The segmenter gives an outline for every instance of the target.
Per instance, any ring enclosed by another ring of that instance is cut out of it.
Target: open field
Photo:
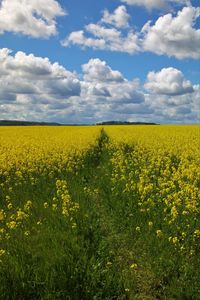
[[[85,300],[109,299],[164,300],[182,299],[195,300],[200,299],[200,159],[199,151],[200,142],[200,126],[90,126],[86,127],[0,127],[0,300],[56,299]]]

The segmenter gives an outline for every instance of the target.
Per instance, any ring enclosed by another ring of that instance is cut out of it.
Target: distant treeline
[[[0,126],[56,126],[61,124],[56,123],[40,122],[23,121],[11,120],[0,120]]]
[[[158,125],[160,124],[149,122],[136,122],[120,121],[105,121],[107,122],[102,122],[95,124],[98,125]]]
[[[89,124],[66,124],[43,122],[22,121],[14,120],[0,120],[0,126],[89,126]],[[93,125],[159,125],[159,124],[147,122],[136,122],[118,121],[108,121],[104,122],[100,122],[95,124],[90,124]]]

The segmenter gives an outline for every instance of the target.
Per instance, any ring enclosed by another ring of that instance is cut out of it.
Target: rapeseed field
[[[81,299],[150,299],[200,299],[200,155],[200,126],[165,126],[93,126],[23,127],[0,127],[0,134],[0,299]]]

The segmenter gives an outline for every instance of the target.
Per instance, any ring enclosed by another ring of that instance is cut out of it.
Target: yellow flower
[[[77,226],[77,224],[75,223],[72,224],[72,229],[75,229]]]
[[[190,250],[190,256],[193,256],[195,252],[194,250]]]
[[[18,221],[22,221],[23,219],[27,219],[28,217],[28,215],[20,209],[17,211],[16,221],[17,220]]]
[[[11,222],[7,222],[6,224],[9,229],[15,229],[17,226],[17,222],[13,221],[9,221]]]
[[[5,255],[6,251],[4,249],[0,249],[0,257],[4,255]]]
[[[149,227],[151,228],[153,226],[153,222],[150,221],[148,224]]]
[[[172,239],[172,243],[175,244],[179,243],[178,242],[178,238],[177,237],[173,237]]]
[[[184,210],[182,213],[182,215],[188,215],[189,213],[189,212]]]
[[[32,207],[32,201],[28,200],[24,206],[24,210],[28,212]]]
[[[0,228],[0,234],[4,234],[5,233],[5,229],[4,228]]]
[[[132,269],[137,269],[138,265],[135,263],[134,263],[129,267]]]
[[[163,234],[161,230],[157,230],[156,233],[157,237],[159,237],[159,238],[163,236]]]
[[[200,230],[198,229],[194,231],[194,236],[199,237],[200,237]]]
[[[8,241],[10,239],[10,235],[7,233],[5,236],[5,237]]]
[[[48,203],[46,202],[45,201],[43,205],[45,209],[49,207]]]
[[[53,203],[55,204],[52,204],[52,210],[55,211],[57,210],[57,204]]]
[[[8,203],[7,207],[9,210],[12,209],[13,205],[12,207],[12,203]]]
[[[10,201],[10,196],[8,194],[6,197],[6,201]]]
[[[3,221],[5,217],[5,213],[1,208],[0,213],[0,221]]]

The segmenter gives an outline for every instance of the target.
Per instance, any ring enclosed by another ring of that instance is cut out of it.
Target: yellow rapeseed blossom
[[[6,251],[7,250],[2,249],[0,249],[0,263],[2,263],[2,259],[4,255],[5,257]]]
[[[62,215],[68,218],[72,221],[73,220],[73,216],[79,209],[80,208],[79,203],[73,202],[69,193],[68,189],[68,185],[66,180],[57,180],[56,182],[56,186],[57,190],[56,193],[56,197],[53,197],[53,199],[52,210],[54,211],[58,210],[58,206],[60,206]],[[75,228],[77,224],[73,223],[71,228]]]
[[[8,203],[7,207],[9,210],[12,209],[13,206],[12,203]]]
[[[35,127],[0,127],[0,173],[9,179],[9,175],[11,171],[16,177],[16,183],[18,184],[23,181],[28,177],[34,185],[37,181],[34,175],[36,173],[51,176],[56,172],[60,172],[62,168],[66,168],[72,171],[76,171],[77,167],[77,160],[80,155],[85,151],[95,144],[95,143],[100,131],[100,127],[75,127],[71,126],[67,127],[52,127],[39,126]],[[7,198],[8,202],[10,197],[8,194]],[[10,193],[13,190],[9,189]],[[75,155],[77,159],[74,159]]]
[[[157,237],[159,237],[159,238],[163,236],[163,234],[161,230],[157,230],[156,233]]]
[[[42,221],[41,220],[37,221],[36,225],[37,224],[38,225],[42,225]]]
[[[43,208],[48,208],[49,206],[50,205],[46,202],[44,202],[43,206],[45,207]]]
[[[33,206],[32,201],[28,200],[24,206],[24,211],[29,212],[32,207]]]
[[[82,168],[84,155],[97,144],[101,128],[100,126],[87,127],[83,126],[73,126],[49,127],[43,126],[31,127],[0,127],[0,188],[4,197],[0,204],[0,221],[2,224],[0,231],[0,237],[1,241],[10,239],[23,229],[24,236],[30,236],[35,224],[39,233],[41,224],[46,225],[46,215],[44,218],[43,211],[41,217],[39,210],[35,221],[35,213],[37,206],[31,198],[24,200],[24,195],[28,195],[23,189],[29,185],[33,190],[40,182],[40,178],[44,178],[46,183],[60,177],[63,171],[71,172],[74,174],[78,174],[79,169]],[[57,193],[53,199],[45,198],[41,206],[46,210],[45,214],[51,213],[58,214],[57,218],[66,218],[70,223],[70,227],[75,230],[77,226],[75,217],[80,208],[79,203],[72,201],[69,193],[67,181],[57,179],[56,186]],[[20,190],[22,196],[20,200]]]
[[[16,214],[16,219],[17,221],[21,221],[28,218],[28,215],[20,209],[19,209]]]
[[[137,270],[138,266],[136,263],[132,263],[134,264],[131,264],[130,268],[135,270],[136,268]]]
[[[156,231],[156,237],[168,239],[171,243],[177,246],[177,252],[179,249],[189,249],[189,239],[193,238],[194,244],[199,236],[198,229],[192,230],[193,223],[190,221],[199,219],[200,208],[199,204],[200,194],[199,186],[200,182],[200,165],[199,144],[200,126],[182,126],[168,125],[166,126],[106,126],[105,129],[111,140],[113,153],[111,160],[112,165],[111,190],[113,197],[119,198],[121,192],[128,201],[131,207],[131,199],[135,210],[134,215],[141,219],[141,222],[147,222],[149,228],[157,226],[161,228]],[[160,243],[162,239],[156,239],[156,243]],[[148,222],[148,217],[152,220]]]
[[[151,229],[153,225],[153,222],[149,221],[148,224],[148,225]]]
[[[127,209],[128,222],[130,220],[131,230],[135,238],[146,238],[149,233],[157,244],[169,240],[171,245],[175,245],[177,251],[196,253],[195,248],[199,241],[200,231],[198,222],[200,210],[199,202],[200,196],[199,186],[200,182],[199,126],[105,126],[105,130],[110,138],[108,148],[111,154],[110,161],[112,168],[110,179],[112,198],[124,202],[123,206],[129,205]],[[45,127],[0,127],[0,187],[2,191],[3,198],[0,204],[0,221],[2,222],[1,239],[10,239],[19,230],[23,229],[25,236],[33,231],[28,227],[31,222],[27,222],[34,214],[38,204],[33,201],[30,194],[27,199],[23,199],[23,188],[29,184],[33,190],[43,177],[45,183],[55,182],[55,193],[51,200],[48,196],[38,205],[42,207],[42,215],[37,215],[34,224],[39,232],[39,224],[45,226],[45,219],[49,212],[54,217],[62,218],[70,224],[69,228],[76,228],[80,210],[80,204],[74,201],[71,196],[69,183],[63,179],[63,170],[77,175],[84,162],[83,156],[96,144],[101,128],[97,126],[85,127],[78,126]],[[93,189],[85,184],[83,193],[93,199],[97,199],[99,192],[97,188]],[[22,191],[22,198],[15,196],[15,190]],[[84,219],[88,218],[86,213]]]
[[[172,239],[172,243],[175,244],[179,243],[178,242],[178,238],[177,237],[173,237]]]
[[[198,229],[197,228],[194,232],[194,236],[196,237],[200,237],[200,230]]]
[[[56,211],[58,207],[57,204],[53,203],[55,204],[52,204],[52,210],[55,211]]]
[[[17,222],[13,221],[9,221],[11,222],[7,222],[6,224],[9,229],[15,229],[17,226]]]
[[[5,255],[6,251],[4,249],[0,249],[0,257],[4,255]]]
[[[3,221],[5,218],[5,213],[2,208],[0,211],[0,221]]]

